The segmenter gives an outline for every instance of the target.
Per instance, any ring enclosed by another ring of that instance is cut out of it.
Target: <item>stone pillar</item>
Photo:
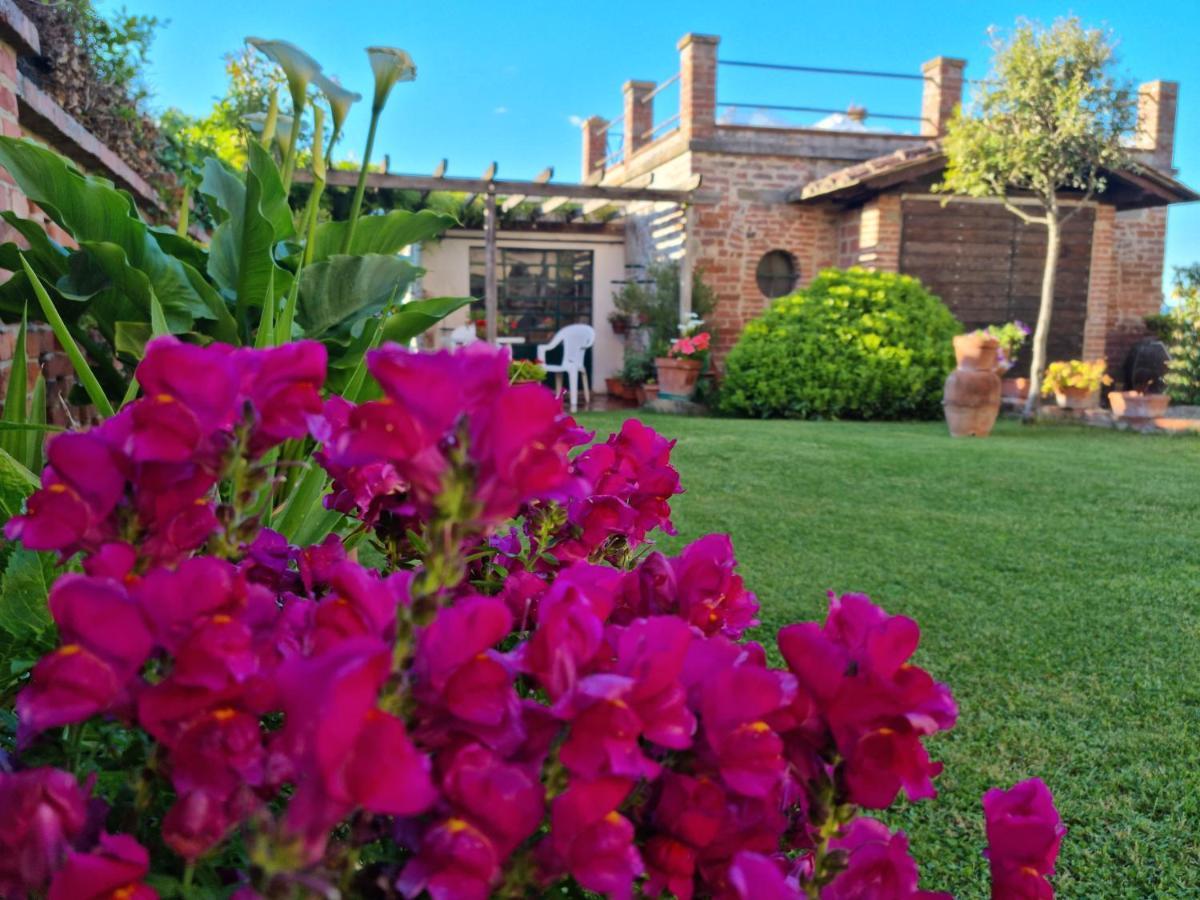
[[[900,272],[900,247],[902,223],[901,198],[895,194],[881,194],[864,204],[859,221],[858,264],[875,271]]]
[[[922,64],[923,81],[921,136],[940,137],[944,135],[955,110],[962,103],[963,72],[966,60],[939,56]]]
[[[1090,257],[1086,315],[1082,353],[1082,359],[1091,360],[1105,357],[1107,352],[1107,342],[1113,295],[1116,281],[1114,231],[1115,209],[1108,205],[1098,205],[1095,211]],[[1115,371],[1121,360],[1109,360],[1110,370]]]
[[[1178,83],[1169,81],[1154,81],[1140,85],[1138,92],[1137,121],[1137,148],[1149,154],[1152,165],[1169,173],[1173,172],[1173,151],[1178,91]]]
[[[624,112],[624,140],[626,161],[650,140],[650,132],[653,127],[653,98],[649,96],[657,85],[652,81],[627,81],[623,86]]]
[[[685,140],[712,136],[715,130],[718,37],[714,36],[689,33],[683,36],[677,44],[680,55],[680,130]]]
[[[606,153],[606,142],[607,122],[600,116],[591,116],[582,123],[582,180],[587,180],[594,172],[603,170]]]

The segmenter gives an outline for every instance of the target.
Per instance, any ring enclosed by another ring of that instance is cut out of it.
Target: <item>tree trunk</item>
[[[1047,209],[1046,221],[1047,233],[1047,244],[1038,317],[1033,338],[1029,392],[1022,418],[1029,420],[1034,415],[1040,395],[1042,379],[1046,365],[1047,346],[1052,316],[1057,265],[1060,247],[1060,224],[1057,209]]]

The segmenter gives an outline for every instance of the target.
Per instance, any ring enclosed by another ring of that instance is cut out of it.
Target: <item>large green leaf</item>
[[[70,251],[51,239],[40,224],[31,220],[21,218],[10,210],[0,211],[0,217],[24,238],[28,244],[28,249],[23,249],[11,242],[0,245],[0,267],[10,271],[17,271],[21,268],[18,253],[23,253],[38,273],[54,273],[54,281],[65,272]]]
[[[296,319],[307,337],[348,343],[354,335],[354,326],[366,318],[378,314],[389,304],[395,302],[422,271],[399,257],[375,254],[362,256],[337,255],[310,265],[302,270]]]
[[[0,448],[0,523],[19,513],[25,499],[40,487],[40,479],[10,454]]]
[[[27,342],[27,316],[23,314],[11,359],[8,384],[3,409],[0,413],[0,421],[9,424],[23,424],[27,418],[28,387]],[[0,433],[0,448],[14,457],[23,460],[25,456],[26,435],[18,432]]]
[[[412,301],[401,306],[399,310],[385,319],[382,327],[384,340],[405,344],[430,328],[455,311],[471,303],[473,298],[469,297],[440,297]]]
[[[357,222],[353,244],[349,250],[351,255],[374,254],[388,255],[397,253],[405,247],[437,237],[458,223],[455,218],[447,214],[427,209],[419,211],[394,210],[382,215],[363,216]],[[345,221],[331,221],[319,224],[314,235],[313,261],[323,260],[339,253],[349,223]]]
[[[53,625],[47,602],[49,588],[55,577],[53,554],[39,553],[17,547],[9,556],[0,587],[0,628],[14,639],[18,645],[30,648],[34,659],[50,643]]]
[[[201,271],[206,270],[207,266],[208,252],[206,248],[190,238],[180,235],[172,228],[164,226],[151,226],[149,230],[151,235],[163,251],[176,258]]]
[[[287,290],[292,276],[274,262],[275,244],[293,233],[290,210],[287,206],[273,161],[261,148],[252,142],[249,167],[243,178],[215,159],[207,160],[201,189],[223,213],[223,219],[214,232],[208,262],[208,273],[226,296],[235,300],[241,319],[248,321],[248,310],[261,307],[267,299],[273,301]]]
[[[213,319],[215,313],[194,288],[184,269],[185,263],[163,251],[145,223],[138,217],[129,195],[101,178],[83,175],[63,157],[29,140],[0,137],[0,165],[7,169],[23,192],[82,245],[92,242],[115,245],[124,255],[123,264],[144,273],[167,314],[190,323],[192,318]],[[102,263],[111,278],[116,276],[111,266],[118,262],[110,253]]]

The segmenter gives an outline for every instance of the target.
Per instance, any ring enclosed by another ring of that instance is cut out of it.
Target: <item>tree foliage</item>
[[[1048,239],[1038,320],[1034,336],[1031,370],[1032,387],[1025,412],[1032,414],[1044,366],[1052,312],[1061,225],[1082,207],[1062,208],[1060,191],[1077,192],[1085,201],[1106,190],[1106,171],[1130,165],[1126,139],[1135,122],[1135,98],[1130,82],[1117,75],[1113,39],[1104,31],[1084,27],[1076,17],[1059,19],[1049,28],[1021,19],[1008,39],[993,33],[993,70],[980,87],[970,114],[958,114],[951,123],[944,144],[948,164],[939,190],[969,196],[998,198],[1025,223],[1046,226]],[[1023,207],[1014,202],[1017,193],[1032,197],[1037,205]]]
[[[1165,330],[1169,343],[1170,360],[1165,381],[1168,392],[1176,403],[1200,405],[1200,262],[1176,269],[1172,296],[1177,301],[1165,317]]]

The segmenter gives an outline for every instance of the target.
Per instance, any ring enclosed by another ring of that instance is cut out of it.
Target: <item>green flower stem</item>
[[[286,196],[290,189],[293,177],[295,158],[304,109],[304,100],[302,95],[294,106],[292,128],[289,139],[288,149],[285,157],[282,174],[283,189]]]
[[[377,129],[378,122],[382,111],[382,106],[372,109],[371,117],[364,156],[353,199],[347,228],[341,249],[342,254],[348,253],[352,244],[357,221],[359,217],[365,190],[365,185]]]

